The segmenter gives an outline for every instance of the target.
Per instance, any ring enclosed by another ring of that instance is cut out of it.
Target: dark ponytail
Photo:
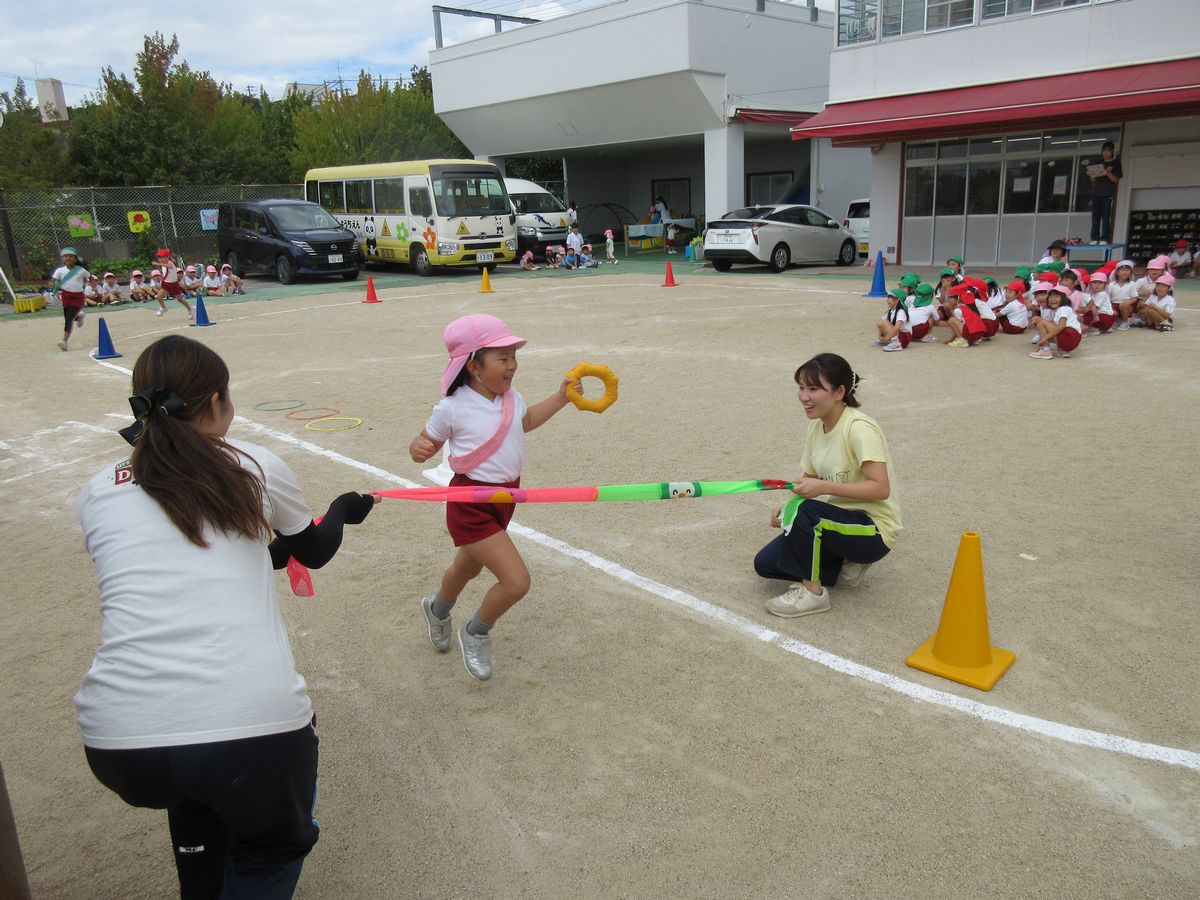
[[[270,538],[270,529],[263,510],[263,487],[261,467],[257,477],[240,464],[237,450],[220,438],[202,434],[195,425],[210,409],[213,393],[228,403],[229,371],[220,356],[201,342],[180,336],[168,336],[154,342],[141,353],[133,369],[133,393],[153,398],[174,394],[172,400],[149,403],[143,429],[133,444],[131,463],[134,479],[161,507],[169,519],[194,545],[208,547],[203,532],[206,524],[218,531],[255,540]]]
[[[823,386],[834,392],[840,386],[845,389],[844,402],[847,407],[858,408],[860,404],[856,396],[856,389],[861,380],[845,359],[838,355],[830,353],[822,353],[815,356],[800,366],[795,372],[794,379],[798,385]]]

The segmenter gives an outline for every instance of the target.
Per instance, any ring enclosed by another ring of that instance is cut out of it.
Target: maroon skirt
[[[456,547],[475,543],[499,532],[506,531],[515,511],[515,503],[473,503],[447,502],[446,507],[446,521],[448,530]],[[503,483],[492,483],[474,480],[463,474],[455,474],[450,482],[450,486],[469,485],[480,485],[492,487],[515,488],[520,486],[520,480]]]

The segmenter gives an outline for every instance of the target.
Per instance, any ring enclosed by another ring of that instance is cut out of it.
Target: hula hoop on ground
[[[339,415],[342,410],[328,407],[315,407],[311,408],[295,409],[286,413],[284,417],[291,420],[302,421],[310,421]],[[315,413],[319,415],[297,415],[297,413]]]
[[[278,401],[274,400],[265,402],[255,405],[253,408],[258,411],[284,411],[302,408],[305,401],[292,401],[288,400]],[[282,403],[294,405],[276,405]]]
[[[343,416],[328,416],[320,418],[306,421],[304,426],[307,430],[328,432],[352,429],[362,425],[364,421],[363,418]],[[329,421],[350,421],[352,424],[333,427],[313,427],[320,423]]]

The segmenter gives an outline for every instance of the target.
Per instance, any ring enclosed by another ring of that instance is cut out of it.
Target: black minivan
[[[218,225],[218,246],[221,259],[231,265],[237,275],[249,272],[274,272],[282,284],[292,284],[299,276],[322,275],[338,275],[347,280],[359,278],[360,250],[355,236],[321,206],[304,200],[276,199],[224,203],[219,206]]]

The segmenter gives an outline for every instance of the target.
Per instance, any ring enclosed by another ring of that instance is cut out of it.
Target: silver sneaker
[[[831,607],[831,593],[828,587],[824,588],[820,596],[813,595],[801,584],[795,584],[785,593],[767,601],[766,607],[769,612],[777,616],[788,618],[797,617],[828,611]]]
[[[860,563],[847,561],[843,561],[838,581],[839,587],[846,586],[844,587],[855,588],[861,584],[867,572],[873,564],[869,563]]]
[[[420,602],[427,621],[428,635],[430,642],[438,652],[444,653],[449,651],[452,639],[452,616],[448,616],[444,619],[438,618],[433,612],[431,607],[434,600],[434,595],[429,595]]]
[[[492,638],[490,634],[479,636],[468,634],[465,623],[458,631],[464,665],[468,673],[474,678],[481,681],[490,679],[492,672]]]

